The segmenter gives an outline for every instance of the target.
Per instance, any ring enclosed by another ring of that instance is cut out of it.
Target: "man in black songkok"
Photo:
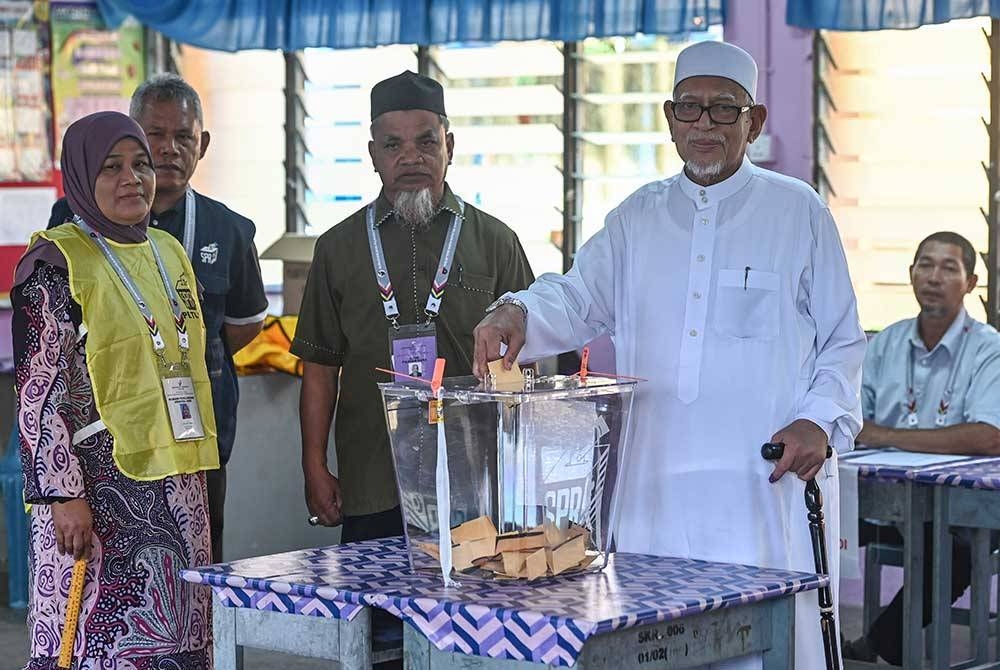
[[[444,180],[455,150],[440,83],[408,71],[377,83],[371,90],[371,139],[368,150],[383,186],[377,198],[318,238],[291,351],[305,361],[300,410],[306,501],[313,524],[333,526],[343,523],[343,543],[403,534],[399,495],[381,398],[376,383],[391,379],[374,368],[392,369],[409,375],[430,376],[436,356],[447,360],[447,377],[472,374],[473,330],[488,305],[504,293],[526,288],[534,278],[517,236],[505,224],[455,195]],[[435,527],[434,500],[411,494],[402,501],[411,534]],[[331,474],[327,464],[327,446],[334,410],[338,476]],[[383,273],[378,270],[376,243],[384,249]],[[447,267],[449,240],[457,239],[451,264]],[[455,500],[451,510],[457,513],[466,501]],[[433,467],[418,474],[430,475],[433,494]]]

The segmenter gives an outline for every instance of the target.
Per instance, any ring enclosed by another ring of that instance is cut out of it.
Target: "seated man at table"
[[[915,452],[986,456],[1000,456],[1000,335],[995,329],[972,318],[963,307],[964,298],[978,285],[975,270],[976,252],[969,241],[954,232],[936,232],[920,243],[909,271],[912,287],[920,309],[919,316],[892,324],[871,340],[864,362],[862,388],[863,428],[856,441],[868,447],[894,447]],[[901,665],[903,606],[901,590],[864,636],[844,646],[844,658],[873,661],[877,655],[895,665]],[[969,543],[961,537],[954,538],[952,596],[954,601],[969,585],[971,573]],[[901,534],[893,527],[861,522],[859,543],[902,544]],[[928,525],[925,534],[926,559],[924,597],[924,626],[930,622],[931,533]]]

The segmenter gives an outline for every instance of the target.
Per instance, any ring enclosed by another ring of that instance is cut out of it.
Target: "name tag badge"
[[[205,437],[200,411],[189,369],[186,364],[178,363],[169,366],[161,372],[161,380],[174,438],[177,442],[197,440]]]
[[[392,367],[395,372],[406,375],[430,380],[433,373],[435,361],[437,357],[436,326],[432,323],[399,326],[398,330],[394,328],[389,329]],[[395,381],[399,382],[406,381],[403,377],[396,376]]]

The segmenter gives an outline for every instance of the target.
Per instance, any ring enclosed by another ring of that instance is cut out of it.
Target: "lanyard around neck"
[[[77,216],[73,220],[96,244],[133,300],[144,319],[148,328],[154,351],[162,361],[166,347],[153,314],[146,300],[117,255],[102,234],[95,230],[81,218]],[[189,349],[189,343],[185,322],[178,295],[168,275],[154,239],[150,235],[148,239],[160,277],[172,308],[182,360],[186,360]]]
[[[950,407],[951,399],[960,363],[967,345],[969,333],[971,329],[970,317],[966,316],[963,325],[958,348],[951,361],[946,385],[939,403],[935,425],[944,426]],[[910,427],[916,427],[919,420],[917,416],[917,400],[914,385],[914,369],[915,363],[914,346],[911,340],[909,349],[906,382],[907,404],[907,421]]]
[[[393,327],[398,328],[399,310],[388,270],[381,238],[380,230],[375,221],[375,200],[366,207],[366,226],[371,256],[386,318],[393,323]],[[425,311],[430,321],[438,315],[462,227],[464,210],[464,202],[456,196],[460,212],[452,217],[441,254],[439,266],[425,307]]]
[[[185,196],[185,207],[184,226],[182,232],[181,242],[186,254],[190,261],[194,262],[194,252],[196,228],[196,207],[195,194],[190,186],[186,189]]]
[[[183,235],[183,245],[185,252],[189,259],[193,262],[194,258],[194,251],[196,224],[196,204],[193,190],[188,186],[185,196],[185,219]]]

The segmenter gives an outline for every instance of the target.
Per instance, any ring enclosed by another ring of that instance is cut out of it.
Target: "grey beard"
[[[700,164],[690,161],[684,165],[690,176],[704,180],[709,179],[713,179],[721,174],[723,167],[723,161],[718,161],[707,164]]]
[[[395,213],[398,221],[405,226],[411,226],[416,230],[420,232],[426,231],[430,226],[436,213],[435,205],[430,188],[425,188],[417,191],[402,191],[397,194],[394,206]]]

